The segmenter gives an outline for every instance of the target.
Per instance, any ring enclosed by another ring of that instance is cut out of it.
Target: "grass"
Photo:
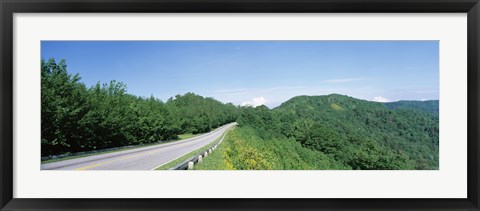
[[[222,136],[219,137],[210,143],[203,147],[197,150],[193,151],[167,163],[154,169],[155,170],[167,170],[177,165],[194,156],[198,154],[203,151],[205,151],[216,144],[223,136],[223,133]],[[210,154],[209,154],[207,158],[210,157]],[[229,131],[227,130],[224,134]],[[219,145],[219,146],[220,147],[222,144]],[[211,153],[214,154],[216,153]]]
[[[233,170],[233,167],[226,162],[225,163],[224,155],[226,152],[229,147],[230,149],[230,142],[228,141],[229,135],[228,133],[225,137],[224,141],[219,145],[215,151],[210,154],[209,155],[209,156],[203,159],[203,162],[194,166],[194,170]]]
[[[118,152],[127,150],[140,148],[164,144],[172,142],[179,141],[199,136],[204,134],[206,133],[194,134],[188,133],[186,134],[182,134],[178,135],[179,139],[170,140],[166,141],[159,142],[146,144],[136,145],[117,148],[107,149],[104,151],[97,151],[85,152],[85,154],[66,156],[67,157],[55,158],[46,160],[42,160],[41,163],[43,164],[62,161],[67,160],[78,158],[91,156],[109,153]]]

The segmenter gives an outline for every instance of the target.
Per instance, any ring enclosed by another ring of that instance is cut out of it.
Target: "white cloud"
[[[256,97],[251,100],[252,101],[243,102],[242,101],[241,106],[250,106],[255,107],[259,106],[264,105],[268,102],[270,102],[267,99],[262,96],[260,97]]]
[[[374,97],[373,100],[373,101],[378,102],[392,102],[390,100],[386,98],[381,96],[376,96],[378,97]]]
[[[342,79],[335,79],[325,80],[325,82],[330,83],[343,83],[357,81],[366,80],[366,78],[344,78]]]

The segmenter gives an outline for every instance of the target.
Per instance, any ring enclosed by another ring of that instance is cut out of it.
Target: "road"
[[[41,169],[44,170],[151,170],[159,166],[167,163],[186,154],[201,148],[206,145],[212,142],[223,134],[228,129],[236,125],[236,123],[230,123],[206,134],[184,140],[152,146],[96,155],[85,157],[61,161],[43,164],[41,164]]]

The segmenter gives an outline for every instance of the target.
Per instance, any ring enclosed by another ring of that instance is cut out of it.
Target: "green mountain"
[[[392,109],[382,103],[366,101],[338,94],[332,94],[325,96],[297,96],[285,102],[278,107],[271,110],[265,107],[245,108],[239,120],[240,126],[249,126],[258,131],[257,135],[265,139],[292,138],[301,143],[304,147],[323,152],[336,160],[353,169],[438,169],[438,146],[439,134],[438,115],[420,108],[398,109]]]
[[[439,114],[439,101],[437,100],[430,100],[426,101],[401,101],[384,103],[388,108],[393,109],[416,109],[421,110],[432,113],[438,116]]]

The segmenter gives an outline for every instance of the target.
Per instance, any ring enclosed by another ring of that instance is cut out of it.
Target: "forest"
[[[102,149],[130,145],[161,142],[166,140],[177,139],[179,134],[190,133],[202,133],[231,122],[237,120],[237,107],[232,104],[224,104],[211,98],[206,98],[190,93],[173,97],[164,102],[153,97],[145,98],[135,96],[127,93],[127,87],[124,83],[115,81],[102,84],[98,83],[91,87],[86,87],[78,74],[73,75],[68,73],[66,63],[63,59],[57,63],[53,58],[47,61],[42,60],[41,65],[41,140],[42,156]]]
[[[53,59],[41,60],[41,136],[42,156],[102,149],[130,145],[134,145],[178,139],[178,135],[186,133],[203,133],[230,122],[237,122],[238,126],[228,134],[215,169],[357,169],[361,170],[380,169],[439,169],[439,126],[438,101],[402,101],[391,103],[381,103],[362,100],[339,94],[333,94],[322,96],[297,96],[272,109],[265,106],[252,107],[236,106],[230,103],[223,103],[212,98],[189,93],[175,96],[164,102],[154,97],[145,98],[128,94],[126,84],[114,81],[89,87],[82,83],[80,75],[67,73],[67,66],[64,60],[57,62]]]
[[[305,148],[320,152],[341,163],[345,168],[358,169],[438,169],[439,161],[438,155],[439,137],[439,119],[437,114],[413,107],[406,106],[390,108],[383,103],[371,102],[337,94],[332,94],[325,96],[297,96],[285,102],[277,108],[269,109],[264,106],[242,109],[238,122],[240,127],[253,129],[255,137],[261,140],[286,140],[291,139],[299,143]]]

